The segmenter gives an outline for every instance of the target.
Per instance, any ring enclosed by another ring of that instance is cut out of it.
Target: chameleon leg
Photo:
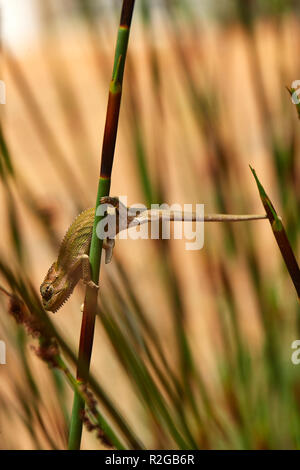
[[[82,271],[82,278],[84,283],[90,287],[97,289],[99,289],[99,286],[97,285],[92,281],[91,274],[90,263],[88,254],[84,254],[80,256],[78,261],[81,265]]]
[[[115,240],[113,239],[108,238],[103,241],[103,248],[105,251],[105,263],[107,264],[111,262],[112,257],[113,253],[113,249],[115,245]]]

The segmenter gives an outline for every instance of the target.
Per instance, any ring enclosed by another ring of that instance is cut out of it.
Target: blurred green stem
[[[93,404],[90,408],[91,414],[96,422],[100,430],[104,432],[104,434],[111,442],[114,447],[119,450],[124,450],[125,448],[109,425]],[[63,360],[60,356],[56,356],[55,360],[59,368],[65,375],[69,383],[75,392],[78,397],[89,407],[89,402],[88,398],[85,393],[81,388],[77,380],[73,376]],[[78,410],[79,413],[82,410]]]

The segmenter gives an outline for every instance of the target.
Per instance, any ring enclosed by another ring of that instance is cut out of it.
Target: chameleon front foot
[[[105,196],[100,199],[100,204],[103,205],[105,204],[114,208],[117,213],[120,213],[121,216],[126,217],[127,217],[128,208],[120,201],[119,197],[117,197]]]
[[[119,208],[120,202],[118,197],[105,196],[100,199],[100,204],[106,204],[111,205],[117,209]]]

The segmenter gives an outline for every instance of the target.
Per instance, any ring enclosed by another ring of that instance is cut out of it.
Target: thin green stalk
[[[99,205],[101,197],[108,196],[110,188],[111,176],[117,132],[122,92],[122,86],[125,63],[131,23],[135,0],[123,0],[123,3],[116,47],[112,79],[110,86],[105,127],[102,150],[100,176],[96,201],[96,209]],[[87,287],[84,305],[79,351],[77,374],[77,379],[79,383],[88,381],[90,362],[93,342],[97,301],[97,292],[94,288]],[[74,398],[69,439],[69,449],[79,449],[81,440],[82,428],[82,422],[80,417],[80,413],[84,408],[84,401],[78,393],[74,393]],[[96,211],[90,250],[90,258],[92,277],[94,283],[99,284],[99,280],[102,244],[104,242],[97,237],[96,228],[101,218]]]
[[[133,349],[131,343],[126,341],[113,317],[103,313],[101,319],[108,334],[114,348],[126,370],[133,379],[133,383],[137,385],[138,391],[144,404],[149,410],[150,414],[155,421],[160,424],[161,428],[168,430],[180,449],[190,449],[195,447],[184,438],[178,429],[178,426],[173,417],[169,406],[154,382],[146,366]],[[117,344],[123,352],[122,355],[116,346]]]

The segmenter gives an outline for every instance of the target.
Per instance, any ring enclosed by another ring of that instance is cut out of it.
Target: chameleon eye
[[[52,297],[54,290],[52,285],[47,285],[42,288],[41,289],[41,294],[43,298],[43,299],[48,300]]]

